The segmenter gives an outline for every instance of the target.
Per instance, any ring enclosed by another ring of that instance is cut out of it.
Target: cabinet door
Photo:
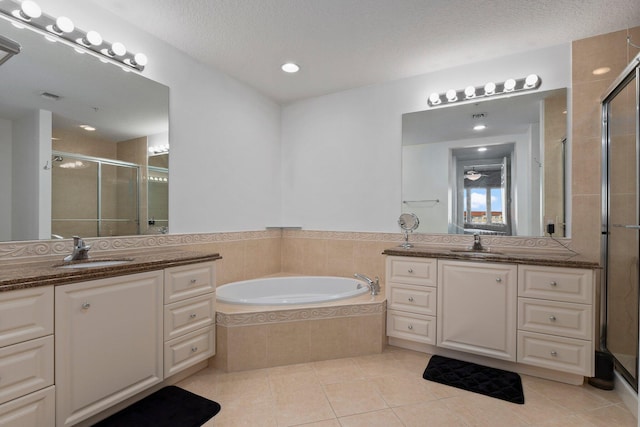
[[[163,295],[163,272],[157,271],[56,287],[55,335],[56,339],[55,354],[56,412],[57,426],[72,425],[109,407],[163,380],[163,325],[162,319]]]
[[[515,265],[491,263],[452,261],[440,261],[438,265],[437,345],[443,347],[511,361],[516,361],[517,291],[517,269]]]

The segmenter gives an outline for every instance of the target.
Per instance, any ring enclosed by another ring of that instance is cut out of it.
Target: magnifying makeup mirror
[[[398,223],[400,227],[404,231],[405,237],[405,242],[400,246],[404,248],[410,248],[414,246],[408,242],[408,238],[409,232],[412,232],[418,228],[419,224],[419,219],[415,214],[411,213],[404,213],[399,216]]]

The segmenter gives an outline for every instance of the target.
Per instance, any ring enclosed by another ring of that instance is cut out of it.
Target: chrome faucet
[[[484,249],[481,242],[480,235],[478,234],[474,234],[474,241],[473,245],[471,249],[475,251],[483,251]]]
[[[369,287],[371,295],[374,296],[379,294],[380,290],[379,278],[376,275],[375,280],[370,279],[368,276],[357,273],[356,272],[353,276],[367,282],[367,286]]]
[[[64,260],[65,262],[88,259],[89,257],[88,252],[91,246],[84,243],[83,239],[78,236],[73,236],[74,241],[73,242],[73,250],[72,254],[65,257]]]

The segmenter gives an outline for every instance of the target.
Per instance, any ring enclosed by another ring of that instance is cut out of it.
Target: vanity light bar
[[[40,34],[50,41],[59,41],[74,48],[80,53],[88,52],[104,62],[112,62],[123,67],[124,70],[134,70],[143,71],[147,61],[146,55],[139,53],[135,54],[128,52],[123,44],[118,42],[112,43],[103,40],[99,33],[95,31],[86,32],[74,26],[73,22],[68,18],[63,16],[55,18],[42,12],[40,8],[34,1],[26,0],[21,2],[10,0],[2,0],[0,4],[0,16],[19,28],[27,27]]]
[[[462,101],[466,101],[479,98],[500,95],[508,94],[521,91],[538,89],[541,84],[541,78],[534,73],[524,78],[516,79],[509,79],[501,83],[488,82],[483,86],[469,86],[464,89],[457,90],[451,89],[442,93],[431,93],[428,100],[428,106],[434,106]]]

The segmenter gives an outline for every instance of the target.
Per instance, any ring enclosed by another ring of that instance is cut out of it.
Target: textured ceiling
[[[636,0],[286,0],[91,0],[197,59],[218,69],[253,87],[278,102],[285,103],[355,87],[408,77],[491,58],[559,44],[595,35],[640,25],[640,6]],[[286,61],[296,62],[303,68],[295,75],[283,74],[279,67]]]

